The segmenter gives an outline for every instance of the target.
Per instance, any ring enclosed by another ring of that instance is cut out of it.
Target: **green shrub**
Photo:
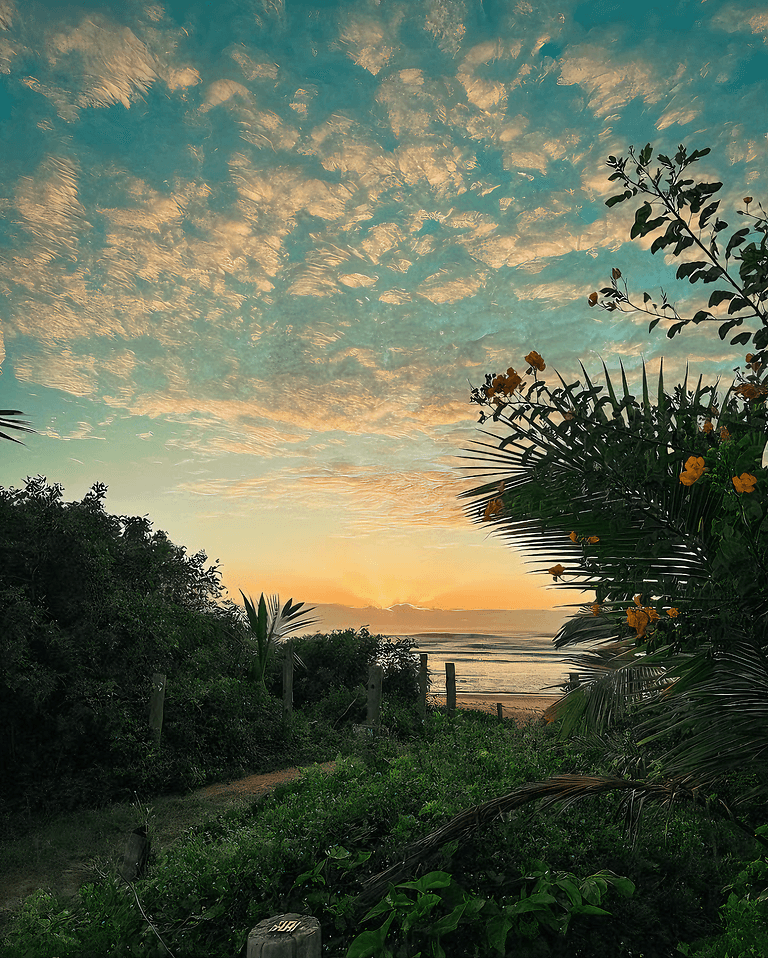
[[[371,635],[365,627],[359,630],[350,629],[296,638],[292,643],[294,651],[306,667],[296,666],[294,673],[294,705],[299,708],[318,703],[337,690],[355,693],[362,689],[364,693],[367,686],[369,667],[375,663],[383,666],[382,694],[385,700],[397,699],[404,702],[417,702],[419,660],[413,652],[413,641],[408,639],[390,639],[381,635]],[[268,686],[273,695],[280,694],[282,687],[282,664],[287,646],[283,644],[273,662],[268,679]]]

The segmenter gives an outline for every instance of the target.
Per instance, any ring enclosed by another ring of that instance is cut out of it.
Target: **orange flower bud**
[[[732,477],[733,484],[737,492],[742,493],[749,493],[754,492],[757,480],[755,476],[745,472],[738,477]]]
[[[529,354],[525,356],[525,360],[529,365],[531,367],[535,368],[539,371],[545,371],[546,366],[540,354],[533,349]]]
[[[572,531],[569,536],[572,542],[576,543],[578,538],[576,533],[574,532],[576,531]]]
[[[612,278],[615,280],[620,279],[622,274],[618,268],[613,268],[612,271]]]
[[[598,298],[598,293],[595,291],[590,294],[588,298],[588,302],[590,307],[596,305]]]
[[[701,476],[705,470],[705,461],[702,457],[690,456],[686,462],[684,470],[680,476],[680,482],[687,486],[693,485]]]
[[[743,202],[747,205],[748,205],[753,201],[753,197],[749,196],[743,198]]]
[[[503,511],[503,505],[500,499],[491,499],[488,503],[483,514],[483,519],[488,520],[496,516],[500,516]]]
[[[548,574],[552,574],[556,581],[558,577],[562,576],[563,572],[565,571],[563,566],[561,564],[557,564],[548,570]]]

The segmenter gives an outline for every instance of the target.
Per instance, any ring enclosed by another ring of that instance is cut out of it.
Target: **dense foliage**
[[[453,718],[431,711],[420,731],[405,744],[385,736],[371,743],[350,738],[333,774],[313,771],[244,809],[194,828],[150,861],[146,877],[134,884],[137,897],[119,880],[112,864],[70,904],[43,892],[29,899],[8,935],[5,954],[78,958],[96,954],[158,956],[167,954],[160,937],[175,958],[202,955],[225,958],[243,954],[248,931],[265,918],[288,912],[309,913],[320,920],[325,954],[415,957],[419,953],[465,958],[614,955],[618,958],[670,958],[679,942],[688,943],[716,931],[721,886],[736,880],[750,839],[734,842],[726,822],[713,822],[697,808],[682,806],[646,821],[641,840],[634,844],[612,796],[563,810],[531,806],[495,818],[461,841],[450,842],[415,874],[372,902],[365,898],[366,883],[386,866],[404,859],[412,844],[490,797],[557,773],[613,772],[612,749],[583,742],[561,743],[551,729],[500,724],[494,716],[461,712]],[[369,947],[372,934],[386,925],[381,947]],[[629,730],[617,730],[615,745]],[[490,945],[490,938],[503,944],[501,951]]]
[[[81,502],[63,503],[61,487],[40,477],[27,481],[24,490],[0,489],[0,720],[6,733],[0,740],[0,802],[6,813],[90,806],[140,793],[184,788],[248,771],[263,771],[332,754],[333,741],[317,742],[318,727],[299,717],[290,731],[283,721],[280,699],[265,695],[253,674],[254,646],[242,610],[231,602],[216,604],[222,593],[217,566],[206,567],[205,552],[190,556],[144,518],[110,515],[103,507],[107,487],[97,483]],[[357,672],[341,671],[334,681],[341,688],[355,690],[367,674],[367,666],[388,645],[382,637],[348,631],[342,639],[353,651]],[[156,747],[148,726],[148,707],[153,673],[167,675],[161,745]],[[415,675],[413,657],[404,656],[397,667]],[[335,647],[342,637],[327,639]]]

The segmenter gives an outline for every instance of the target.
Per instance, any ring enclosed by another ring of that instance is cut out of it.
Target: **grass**
[[[310,771],[299,780],[279,787],[272,795],[189,823],[196,811],[185,799],[168,797],[153,802],[155,850],[145,877],[135,884],[137,899],[117,874],[117,864],[110,852],[135,823],[135,810],[123,805],[91,815],[65,815],[38,833],[40,864],[54,868],[62,850],[99,849],[93,864],[94,880],[69,902],[53,890],[29,898],[6,933],[4,956],[166,955],[166,945],[175,957],[202,955],[225,958],[243,955],[249,929],[265,918],[288,911],[308,912],[321,920],[325,954],[343,956],[358,933],[367,908],[355,901],[363,881],[401,858],[405,847],[468,807],[512,790],[517,785],[564,772],[608,772],[598,750],[582,744],[557,741],[550,730],[533,725],[520,729],[481,713],[461,712],[452,718],[433,710],[419,731],[405,740],[384,736],[372,743],[349,736],[332,775]],[[667,817],[651,813],[641,824],[640,841],[633,847],[615,801],[610,796],[560,812],[529,807],[492,823],[461,846],[447,848],[421,871],[441,869],[453,876],[453,893],[502,904],[518,900],[525,876],[541,859],[557,873],[583,877],[607,868],[632,880],[637,890],[630,899],[608,892],[604,906],[612,915],[574,915],[566,937],[531,918],[514,920],[508,944],[515,956],[562,955],[671,956],[680,942],[690,942],[717,931],[723,886],[736,879],[742,859],[755,854],[748,840],[694,808],[679,808]],[[441,943],[450,958],[473,956],[477,937],[458,930]],[[397,948],[433,947],[430,941],[405,941],[412,931],[392,943]],[[25,843],[7,845],[9,860],[22,861]],[[442,899],[435,894],[430,907],[440,908]]]

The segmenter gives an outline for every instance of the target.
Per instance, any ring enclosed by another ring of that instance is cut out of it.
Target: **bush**
[[[294,673],[294,705],[298,708],[314,705],[333,696],[337,706],[349,705],[352,699],[339,694],[342,689],[347,693],[363,692],[361,699],[364,714],[369,666],[380,663],[383,667],[382,693],[384,698],[414,703],[418,702],[418,678],[419,662],[412,650],[414,642],[409,639],[394,640],[381,635],[371,635],[365,627],[357,631],[353,629],[341,630],[293,639],[292,647],[306,668],[296,667]],[[268,687],[273,694],[280,695],[282,687],[282,665],[287,647],[284,643],[275,657],[268,678]],[[350,715],[349,721],[361,720]]]

